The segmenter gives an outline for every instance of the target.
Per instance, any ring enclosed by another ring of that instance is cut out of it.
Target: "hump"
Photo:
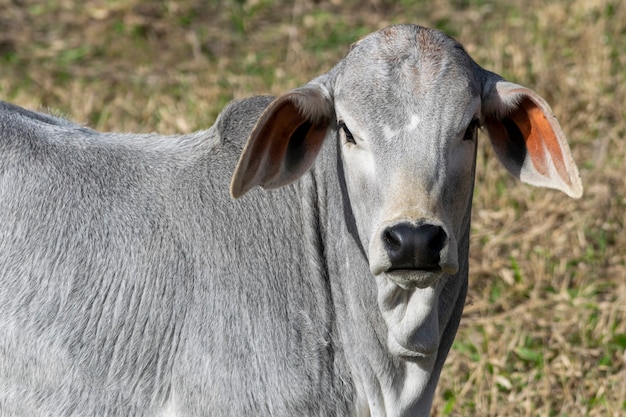
[[[252,131],[258,119],[268,105],[273,101],[274,97],[270,96],[257,96],[231,102],[220,114],[216,122],[220,143],[226,147],[235,147],[239,149],[243,147],[243,145]]]

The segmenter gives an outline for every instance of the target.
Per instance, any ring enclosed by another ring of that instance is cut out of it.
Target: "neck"
[[[315,267],[328,277],[329,299],[333,314],[335,350],[338,354],[336,360],[342,362],[354,389],[354,400],[356,415],[405,416],[428,416],[440,371],[455,334],[464,301],[467,276],[467,264],[462,262],[461,270],[456,276],[445,276],[431,288],[420,290],[403,290],[382,276],[374,277],[370,272],[366,253],[358,237],[348,195],[345,189],[341,162],[335,143],[326,144],[313,171],[303,179],[302,186],[308,189],[303,195],[307,196],[305,211],[309,213],[306,239],[312,238],[319,250],[315,254]],[[396,341],[398,332],[413,340],[432,340],[439,347],[436,355],[408,360],[390,353],[390,345]],[[401,317],[383,315],[380,308],[392,298],[403,304]],[[469,230],[467,226],[467,232],[460,240],[460,246],[466,246]]]

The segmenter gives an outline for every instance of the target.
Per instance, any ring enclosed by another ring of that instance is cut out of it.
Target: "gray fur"
[[[450,143],[465,129],[465,107],[488,96],[497,79],[473,63],[457,43],[437,32],[413,26],[398,26],[363,39],[333,70],[299,90],[296,105],[313,124],[327,124],[327,137],[311,169],[293,183],[271,191],[253,189],[239,200],[230,199],[228,186],[247,138],[273,99],[258,96],[229,104],[211,129],[185,136],[131,135],[97,132],[61,119],[0,102],[0,416],[383,416],[428,416],[437,380],[460,320],[467,287],[470,204],[473,184],[475,144],[468,144],[460,176],[446,167]],[[385,273],[373,275],[369,268],[377,237],[367,219],[380,218],[389,201],[415,201],[409,188],[399,196],[392,180],[399,170],[408,174],[420,199],[432,199],[449,205],[430,216],[453,236],[456,271],[430,276],[418,271],[405,273],[406,281]],[[383,134],[382,122],[398,127],[409,124],[412,112],[427,120],[419,138],[399,133],[396,142],[377,143],[380,184],[360,184],[335,127],[348,106],[360,124],[358,133],[372,139]],[[417,90],[410,83],[414,76],[406,70],[424,74]],[[416,356],[408,357],[393,350],[399,344]],[[307,87],[318,91],[307,101]],[[323,95],[331,105],[318,104]]]

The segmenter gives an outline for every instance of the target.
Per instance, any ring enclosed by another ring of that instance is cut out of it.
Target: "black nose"
[[[383,233],[383,240],[391,264],[389,271],[401,269],[434,270],[440,268],[440,252],[445,246],[447,242],[447,235],[443,228],[437,225],[429,224],[414,225],[409,223],[399,223],[387,228]]]

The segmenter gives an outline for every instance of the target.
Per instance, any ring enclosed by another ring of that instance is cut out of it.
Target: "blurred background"
[[[261,94],[279,94],[304,83],[332,67],[359,37],[388,25],[408,22],[439,28],[459,40],[478,63],[512,81],[534,89],[550,103],[568,137],[586,189],[582,199],[573,201],[558,192],[521,185],[500,167],[484,134],[480,139],[471,244],[470,288],[464,318],[440,382],[434,409],[435,416],[626,416],[626,160],[626,3],[621,0],[434,0],[430,1],[348,0],[236,0],[214,1],[186,0],[0,0],[0,100],[59,114],[99,130],[172,133],[185,133],[211,126],[220,110],[232,99]]]

